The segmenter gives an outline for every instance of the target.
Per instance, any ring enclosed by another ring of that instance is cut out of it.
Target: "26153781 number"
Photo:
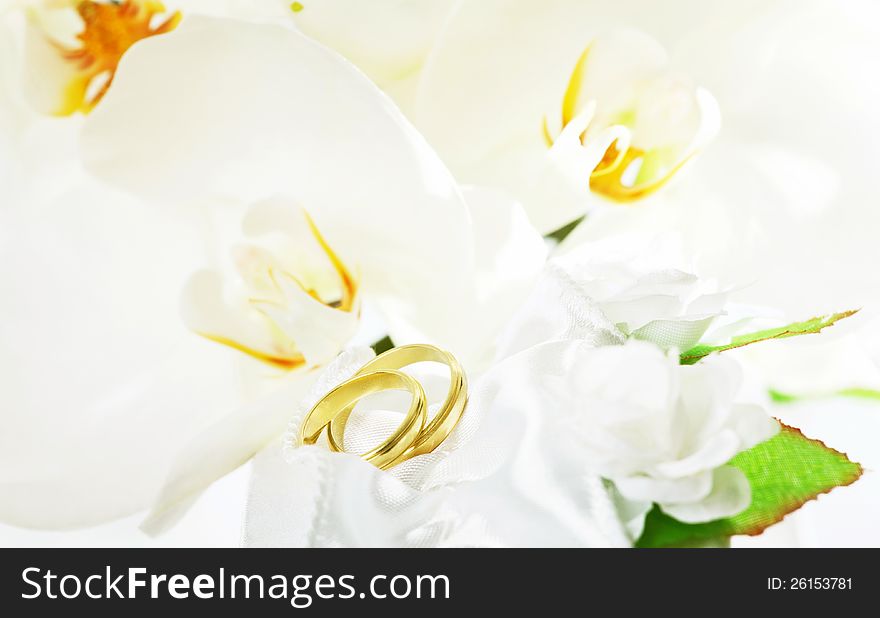
[[[771,590],[852,590],[852,578],[834,577],[799,577],[785,578],[771,577],[767,579],[767,587]]]

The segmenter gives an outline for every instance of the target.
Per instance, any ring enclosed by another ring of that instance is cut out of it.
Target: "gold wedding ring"
[[[302,444],[315,444],[324,428],[328,427],[328,443],[332,451],[343,452],[345,426],[357,402],[368,395],[386,390],[406,390],[412,394],[411,406],[397,430],[381,444],[360,457],[382,469],[387,469],[414,456],[432,452],[448,437],[462,416],[467,402],[467,380],[459,363],[450,353],[428,344],[415,344],[394,348],[376,357],[366,364],[351,378],[329,392],[308,413],[302,427],[300,434]],[[420,362],[436,362],[448,365],[450,373],[450,385],[445,400],[432,420],[427,421],[427,404],[423,388],[414,378],[398,370]]]
[[[361,457],[383,469],[389,467],[409,449],[412,442],[416,440],[426,421],[426,400],[423,388],[416,380],[404,373],[395,371],[377,371],[369,374],[355,376],[339,385],[322,398],[311,410],[303,423],[300,436],[302,444],[315,444],[323,431],[341,412],[350,408],[361,399],[371,394],[387,390],[408,390],[412,396],[412,402],[408,411],[401,424],[395,432],[381,444]]]

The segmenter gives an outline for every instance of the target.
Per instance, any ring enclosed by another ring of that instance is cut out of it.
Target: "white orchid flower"
[[[423,74],[415,115],[416,123],[462,180],[503,187],[524,202],[535,226],[547,233],[582,215],[597,195],[620,203],[638,200],[662,187],[718,130],[718,115],[714,99],[686,76],[671,69],[663,47],[647,35],[632,30],[616,29],[595,3],[549,2],[538,12],[527,1],[463,2],[444,31]],[[482,33],[491,28],[498,45],[485,45]]]
[[[509,251],[509,259],[521,259],[523,281],[535,276],[546,251],[511,200],[479,188],[466,191],[473,211],[441,209],[427,221],[425,212],[433,204],[462,201],[447,171],[439,166],[431,175],[414,168],[411,154],[391,149],[383,132],[389,123],[358,116],[351,103],[334,94],[335,82],[325,80],[321,100],[302,97],[303,79],[297,72],[311,56],[327,53],[321,47],[283,27],[192,17],[171,34],[145,42],[130,51],[112,93],[89,118],[83,134],[85,165],[100,178],[130,191],[163,199],[180,199],[209,191],[254,202],[276,193],[293,191],[346,263],[356,263],[372,287],[374,300],[389,320],[395,341],[442,341],[457,353],[466,354],[476,332],[462,327],[474,318],[475,303],[489,309],[489,288],[461,276],[461,272],[473,272],[475,259],[485,263],[486,273],[500,265],[493,248],[513,234],[521,248]],[[385,239],[362,256],[346,260],[345,246],[356,246],[369,230]],[[370,152],[352,166],[326,164],[345,152]],[[407,124],[404,134],[424,156],[433,156],[421,137]],[[470,219],[480,229],[474,242],[457,236]],[[383,102],[397,125],[405,121],[388,99]],[[132,109],[150,110],[137,124],[130,123]],[[400,257],[431,254],[429,263]],[[423,197],[413,202],[411,191],[416,184]],[[406,233],[412,226],[432,232],[418,234]],[[390,172],[396,174],[393,183],[379,180]],[[324,122],[297,122],[301,118],[322,118]],[[388,213],[388,220],[377,216],[378,208]],[[194,86],[191,75],[201,75]]]
[[[4,306],[0,329],[4,391],[0,515],[5,522],[42,529],[84,526],[153,507],[147,527],[156,531],[171,522],[180,503],[243,462],[282,432],[291,410],[314,377],[313,369],[333,357],[356,329],[361,302],[374,302],[412,332],[450,345],[473,338],[450,327],[458,311],[472,313],[478,300],[476,280],[495,281],[496,290],[528,287],[520,277],[536,276],[546,251],[539,235],[528,227],[521,207],[473,192],[474,219],[450,174],[388,99],[351,66],[290,28],[192,16],[170,33],[145,40],[128,50],[113,84],[84,123],[91,165],[110,180],[165,199],[150,203],[80,177],[80,184],[60,196],[27,195],[4,204],[1,248],[8,263],[21,266],[3,270],[3,286],[16,301]],[[234,200],[216,195],[229,188],[266,199]]]
[[[220,270],[198,270],[185,283],[181,299],[182,320],[195,333],[261,362],[256,369],[252,363],[244,367],[243,386],[250,391],[290,405],[289,390],[280,388],[286,379],[300,386],[310,383],[313,373],[308,370],[327,364],[359,332],[363,275],[357,257],[350,268],[326,240],[308,213],[280,196],[251,206],[241,225],[246,242],[229,244],[231,269],[225,274]],[[543,263],[546,250],[542,237],[529,225],[522,209],[486,192],[469,189],[469,211],[473,213],[476,262],[471,282],[479,293],[472,303],[465,295],[459,300],[472,311],[470,323],[457,325],[464,336],[451,337],[448,343],[475,368],[490,363],[494,349],[494,336],[525,295]],[[151,533],[162,532],[180,511],[169,508],[194,490],[205,486],[223,471],[204,466],[202,459],[218,447],[214,435],[208,440],[195,440],[177,463],[143,529]],[[238,454],[239,460],[228,458],[229,470],[240,460],[241,453],[250,454],[259,449],[239,423],[254,423],[243,415],[217,430],[228,452]],[[407,316],[407,297],[389,298],[392,308],[387,314],[392,334],[399,341],[428,339],[419,319],[402,318],[400,328],[393,327],[399,315]],[[263,435],[270,437],[279,433],[277,424]],[[380,275],[389,279],[396,274],[386,268]]]
[[[84,118],[99,102],[112,85],[119,63],[129,48],[144,40],[172,31],[183,19],[206,14],[291,24],[289,7],[270,0],[251,2],[247,0],[174,0],[166,6],[155,0],[3,0],[0,4],[0,153],[5,199],[12,201],[17,194],[53,199],[68,191],[74,191],[83,180],[77,144]]]
[[[170,32],[188,15],[203,14],[278,21],[290,20],[289,10],[272,0],[246,3],[242,0],[174,0],[167,5],[157,0],[10,0],[5,2],[1,14],[8,34],[19,39],[20,52],[14,55],[22,64],[22,88],[27,100],[38,113],[62,116],[90,112],[110,88],[120,61],[128,49],[142,40]]]

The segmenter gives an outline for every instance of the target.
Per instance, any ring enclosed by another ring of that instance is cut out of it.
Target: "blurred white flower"
[[[300,2],[291,13],[295,24],[303,33],[341,53],[369,76],[371,80],[392,96],[397,104],[410,118],[418,84],[434,43],[456,5],[458,0],[408,0],[403,3],[397,0],[321,0],[313,2]]]
[[[655,502],[672,517],[693,524],[736,514],[748,506],[751,496],[748,482],[740,470],[724,465],[736,454],[774,436],[779,425],[759,407],[734,402],[742,378],[734,361],[717,356],[692,366],[679,366],[677,354],[665,354],[653,345],[632,340],[623,345],[579,350],[571,362],[570,371],[547,405],[558,411],[554,422],[566,447],[580,456],[585,467],[612,481],[625,499],[645,504],[646,511]]]

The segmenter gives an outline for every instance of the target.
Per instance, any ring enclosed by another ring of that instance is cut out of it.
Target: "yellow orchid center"
[[[233,248],[232,255],[235,272],[236,301],[228,303],[227,293],[214,286],[216,279],[192,283],[190,328],[207,339],[223,344],[279,369],[290,370],[307,365],[310,357],[320,357],[332,347],[333,331],[342,331],[359,316],[359,283],[328,243],[308,214],[303,212],[304,225],[302,230],[309,238],[287,238],[270,248],[259,244],[243,244]]]
[[[616,202],[627,203],[635,201],[654,193],[669,181],[696,152],[689,152],[683,155],[680,149],[662,145],[642,148],[629,143],[622,148],[617,140],[610,144],[600,162],[589,174],[589,187],[591,191]],[[570,76],[561,104],[561,132],[590,102],[595,103],[590,97],[584,86],[591,49],[589,45],[580,56]],[[595,117],[588,128],[580,136],[581,143],[586,144],[593,134],[612,125],[634,129],[639,119],[638,105],[616,110],[613,115],[606,114],[598,122]],[[543,136],[548,147],[553,147],[556,138],[551,131],[546,116],[543,123]]]
[[[169,32],[177,26],[182,14],[175,12],[163,19],[155,19],[167,11],[160,2],[149,0],[124,0],[120,2],[100,2],[92,0],[80,0],[74,7],[81,20],[83,28],[76,36],[79,46],[72,48],[56,43],[63,58],[75,66],[76,73],[65,89],[62,105],[56,115],[69,115],[78,111],[84,113],[90,112],[108,90],[122,55],[135,43],[148,37]]]

